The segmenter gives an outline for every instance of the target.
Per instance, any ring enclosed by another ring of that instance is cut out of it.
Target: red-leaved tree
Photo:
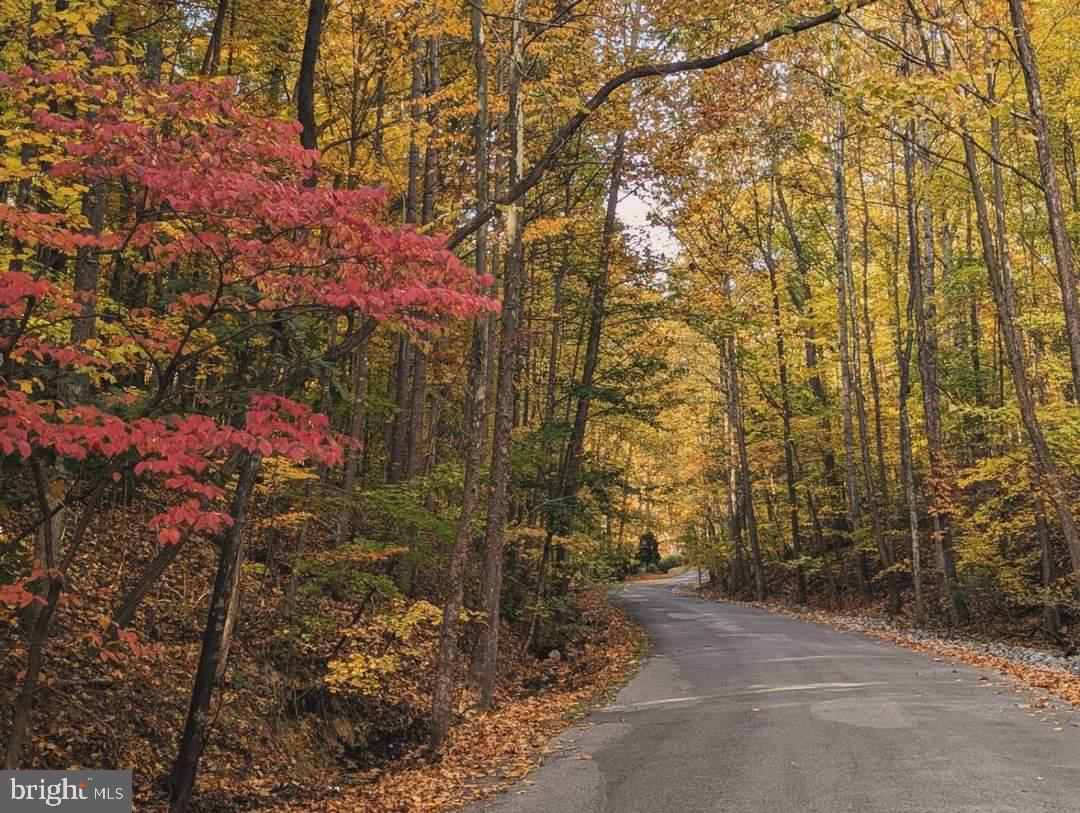
[[[385,198],[381,189],[335,189],[309,184],[318,155],[297,145],[298,125],[245,113],[230,82],[147,84],[91,46],[70,52],[57,43],[49,67],[0,76],[0,116],[5,130],[22,139],[20,168],[0,197],[0,469],[6,476],[28,471],[28,524],[12,543],[25,548],[22,571],[0,586],[0,601],[24,614],[27,660],[5,756],[6,769],[20,765],[50,625],[92,516],[111,483],[128,477],[167,496],[169,505],[148,522],[160,545],[175,547],[197,532],[220,536],[221,551],[185,733],[172,777],[175,810],[187,807],[207,729],[207,709],[231,630],[246,508],[263,459],[278,456],[331,468],[341,461],[344,441],[313,406],[320,371],[344,359],[382,322],[391,321],[411,330],[436,331],[444,317],[466,317],[496,306],[478,292],[490,280],[480,279],[434,238],[384,224]],[[71,529],[55,519],[77,510],[78,520]]]

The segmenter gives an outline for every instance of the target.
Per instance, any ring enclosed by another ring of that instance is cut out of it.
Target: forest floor
[[[530,659],[524,669],[525,683],[543,682],[541,690],[516,696],[505,690],[495,710],[480,714],[463,711],[464,720],[452,729],[439,760],[432,760],[423,745],[398,760],[365,774],[342,775],[342,785],[331,787],[316,800],[308,796],[298,803],[272,808],[302,813],[314,810],[346,813],[423,813],[455,808],[467,802],[487,798],[526,776],[543,760],[552,737],[607,700],[630,679],[647,648],[647,640],[641,629],[620,609],[611,604],[602,588],[590,588],[578,594],[576,600],[584,618],[584,630],[575,643],[575,656],[542,661]]]
[[[526,653],[521,625],[504,627],[494,712],[479,715],[463,707],[439,762],[426,758],[425,744],[438,624],[425,624],[406,640],[390,638],[379,609],[353,625],[355,604],[317,593],[300,595],[294,615],[283,614],[285,582],[278,562],[289,554],[270,530],[276,520],[259,500],[252,510],[247,560],[241,575],[245,607],[238,621],[226,677],[212,704],[212,730],[200,766],[192,813],[280,810],[313,811],[428,811],[485,795],[528,771],[548,738],[629,677],[646,643],[640,629],[608,601],[605,587],[574,589],[568,603],[570,622],[556,631],[552,622],[541,625],[561,650],[556,658]],[[86,541],[89,566],[72,573],[46,648],[45,674],[32,722],[25,768],[62,769],[83,766],[133,770],[136,810],[166,810],[164,784],[186,713],[218,551],[210,539],[192,538],[146,599],[124,639],[110,642],[104,632],[113,609],[159,548],[144,530],[153,505],[144,499],[110,506],[94,521]],[[343,695],[326,689],[324,665],[337,637],[346,635],[355,648],[395,653],[398,666],[370,691]],[[6,731],[25,651],[17,620],[0,628],[0,740]],[[424,571],[416,576],[419,593],[439,602],[438,581]],[[311,626],[311,619],[329,619],[322,627]],[[466,648],[475,626],[462,637]]]
[[[889,619],[882,605],[858,606],[845,611],[808,607],[780,598],[762,602],[738,601],[722,594],[713,588],[683,585],[676,588],[679,593],[721,602],[762,609],[804,620],[827,624],[839,630],[857,632],[936,657],[955,660],[980,668],[989,669],[1018,680],[1030,687],[1043,690],[1080,707],[1080,657],[1067,657],[1052,651],[1061,647],[1036,647],[1031,632],[1000,624],[983,624],[960,631],[935,626],[918,628],[906,618]]]

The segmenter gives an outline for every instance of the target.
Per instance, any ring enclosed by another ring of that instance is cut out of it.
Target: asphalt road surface
[[[712,813],[723,811],[858,813],[910,811],[977,811],[981,813],[1080,812],[1080,716],[1071,711],[1029,708],[1030,694],[1013,692],[1001,676],[941,661],[857,634],[760,611],[672,595],[673,580],[632,585],[615,598],[647,630],[652,642],[651,657],[615,701],[556,739],[542,766],[496,799],[469,808],[470,813]]]

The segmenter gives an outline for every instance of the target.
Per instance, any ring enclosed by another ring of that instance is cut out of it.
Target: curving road
[[[761,611],[672,595],[679,579],[638,584],[621,591],[616,599],[647,630],[652,642],[651,658],[611,704],[555,740],[556,751],[527,779],[494,800],[470,807],[472,813],[715,813],[726,811],[861,813],[912,811],[969,811],[981,813],[1080,812],[1080,716],[1071,711],[1028,708],[1029,694],[1013,692],[1001,677],[934,659],[856,634]]]

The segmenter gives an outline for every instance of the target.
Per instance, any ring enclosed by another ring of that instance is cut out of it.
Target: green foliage
[[[532,645],[533,652],[544,655],[551,651],[565,647],[566,642],[574,639],[581,635],[583,628],[583,619],[579,609],[570,597],[562,595],[553,595],[542,598],[540,602],[532,608],[538,615],[538,633]]]
[[[656,569],[662,573],[666,573],[674,568],[681,567],[684,563],[684,559],[682,555],[678,554],[673,554],[662,557],[656,565]]]
[[[390,599],[397,597],[398,591],[394,582],[387,576],[367,570],[379,561],[388,561],[392,564],[395,558],[403,555],[404,549],[387,548],[376,542],[358,538],[353,542],[331,552],[305,556],[296,563],[297,572],[303,579],[301,592],[306,595],[326,594],[339,601],[352,602],[370,597],[368,593]]]
[[[655,569],[660,561],[659,544],[655,534],[651,531],[646,531],[639,539],[637,558],[640,564],[647,568],[651,566]]]

